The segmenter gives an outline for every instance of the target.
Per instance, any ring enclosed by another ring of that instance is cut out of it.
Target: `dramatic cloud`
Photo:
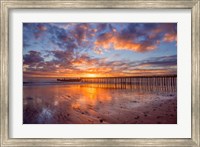
[[[172,33],[166,33],[164,36],[163,40],[166,42],[171,42],[176,41],[177,37],[176,34]]]
[[[23,69],[25,77],[41,77],[46,76],[50,77],[69,76],[85,76],[92,74],[99,76],[126,76],[142,74],[175,74],[177,66],[176,44],[177,38],[177,27],[176,23],[23,23]]]
[[[41,57],[41,53],[36,51],[29,51],[29,53],[24,55],[23,58],[23,63],[25,64],[29,64],[38,63],[43,61],[45,60]]]
[[[46,31],[47,29],[48,28],[44,25],[42,24],[38,24],[40,25],[37,25],[38,30],[41,31]]]
[[[111,32],[107,32],[99,35],[96,41],[95,42],[96,48],[101,48],[108,49],[112,48],[118,50],[131,50],[137,52],[144,52],[148,51],[155,50],[157,47],[161,42],[162,41],[167,42],[171,42],[176,41],[176,24],[129,24],[127,27],[120,32],[117,32],[116,29],[111,28]]]
[[[141,52],[148,51],[156,49],[156,43],[154,43],[154,44],[148,41],[142,43],[138,43],[131,40],[132,39],[127,40],[129,39],[126,40],[120,36],[112,34],[108,34],[108,33],[106,34],[102,34],[95,43],[96,47],[98,48],[98,47],[106,49],[108,49],[112,48],[116,50],[130,50],[138,52]],[[96,48],[95,50],[97,50]]]
[[[149,60],[141,61],[143,62],[138,65],[140,66],[148,66],[152,68],[153,67],[166,68],[173,67],[177,65],[177,56],[173,55],[175,56],[167,56],[152,58]]]

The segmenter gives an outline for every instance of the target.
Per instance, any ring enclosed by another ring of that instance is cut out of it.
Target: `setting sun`
[[[86,74],[86,77],[97,77],[97,75],[95,74]]]

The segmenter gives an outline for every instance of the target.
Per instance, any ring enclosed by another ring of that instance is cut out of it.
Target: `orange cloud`
[[[139,52],[150,51],[156,49],[156,46],[154,45],[149,45],[138,43],[133,42],[132,40],[128,39],[127,40],[122,38],[118,35],[113,35],[112,33],[108,33],[103,35],[102,39],[96,40],[95,43],[94,43],[97,48],[101,47],[105,49],[108,49],[112,47],[116,50],[129,50]],[[93,50],[97,50],[96,48]]]
[[[72,61],[71,60],[72,65],[77,66],[91,66],[96,64],[97,62],[97,60],[95,59],[91,59],[87,56],[89,55],[84,55],[80,57]]]
[[[173,33],[166,33],[164,36],[163,41],[168,42],[172,42],[177,40],[177,35]]]
[[[39,31],[46,31],[47,29],[48,28],[44,25],[39,25],[37,26]]]
[[[93,50],[96,54],[100,55],[104,53],[103,52],[100,48],[94,48],[94,50]]]
[[[87,70],[88,72],[99,73],[104,73],[109,72],[113,69],[110,67],[99,67],[97,68],[90,68]]]

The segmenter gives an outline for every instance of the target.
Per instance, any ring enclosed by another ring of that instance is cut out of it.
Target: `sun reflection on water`
[[[108,85],[107,87],[104,85],[79,85],[73,84],[75,85],[56,85],[36,87],[37,86],[24,87],[23,98],[24,108],[23,106],[24,115],[24,123],[52,123],[56,122],[61,123],[71,123],[69,122],[78,123],[89,123],[98,122],[102,123],[101,117],[106,118],[106,115],[110,115],[112,119],[109,121],[119,122],[113,118],[117,117],[122,111],[135,110],[135,107],[153,100],[162,99],[161,91],[164,96],[170,97],[175,96],[173,91],[171,92],[167,91],[167,92],[163,94],[162,89],[158,94],[159,88],[156,93],[150,91],[153,89],[147,89],[146,91],[142,91],[135,88],[130,89],[117,88],[119,86]]]

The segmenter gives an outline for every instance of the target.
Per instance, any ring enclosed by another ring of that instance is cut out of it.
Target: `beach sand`
[[[176,92],[163,91],[155,92],[149,91],[143,92],[124,89],[113,89],[103,88],[87,87],[83,87],[79,85],[73,86],[66,85],[62,86],[52,86],[30,87],[24,87],[24,94],[23,123],[26,124],[177,124],[177,101]]]

